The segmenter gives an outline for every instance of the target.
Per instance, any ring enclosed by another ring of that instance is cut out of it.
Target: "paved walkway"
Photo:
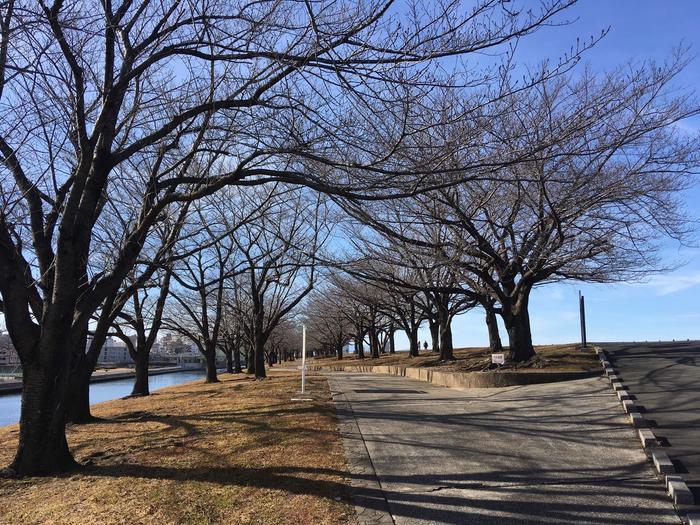
[[[336,373],[328,375],[339,412],[362,523],[401,524],[439,523],[473,525],[562,524],[628,525],[681,523],[655,476],[606,381],[597,378],[560,383],[492,389],[455,390],[395,376]]]

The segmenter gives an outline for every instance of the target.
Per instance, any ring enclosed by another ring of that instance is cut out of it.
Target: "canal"
[[[92,404],[128,396],[131,392],[133,385],[133,378],[123,379],[94,383],[90,384],[90,398]],[[187,371],[163,374],[150,376],[149,382],[151,391],[170,386],[202,378],[206,375],[204,370]],[[21,394],[6,394],[0,396],[0,426],[17,423],[20,417]]]

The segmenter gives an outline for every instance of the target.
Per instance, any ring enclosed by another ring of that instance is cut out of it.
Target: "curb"
[[[619,373],[610,362],[608,353],[602,347],[593,347],[609,380],[611,388],[618,398],[624,411],[628,416],[629,423],[635,430],[643,449],[654,466],[654,469],[660,480],[664,482],[669,496],[680,515],[678,505],[695,505],[694,496],[681,476],[676,472],[676,468],[666,452],[659,448],[663,447],[658,438],[652,430],[648,429],[648,422],[640,412],[641,407],[633,401],[628,389]],[[700,514],[689,514],[685,517],[688,525],[700,525]]]

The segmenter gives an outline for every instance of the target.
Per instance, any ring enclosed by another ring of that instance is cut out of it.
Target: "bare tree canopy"
[[[24,385],[18,450],[9,471],[13,476],[60,472],[76,466],[65,437],[65,422],[89,416],[89,381],[104,337],[113,328],[126,340],[136,335],[133,355],[144,361],[161,324],[191,339],[206,358],[209,381],[216,381],[216,350],[226,350],[229,371],[246,347],[249,370],[264,379],[266,362],[289,354],[293,320],[304,310],[313,322],[315,342],[337,356],[351,338],[360,357],[367,337],[372,358],[391,348],[396,328],[406,331],[416,356],[418,327],[427,320],[442,359],[452,359],[451,322],[456,315],[477,305],[486,309],[493,349],[500,347],[495,316],[500,314],[507,328],[512,358],[521,361],[534,356],[527,303],[532,287],[564,279],[603,282],[630,279],[657,269],[660,238],[684,239],[689,226],[676,198],[698,169],[698,140],[680,133],[675,124],[699,110],[691,94],[674,91],[673,82],[688,60],[681,51],[665,64],[632,65],[604,75],[572,70],[595,37],[553,64],[546,61],[523,76],[515,52],[518,40],[547,25],[563,23],[560,16],[575,0],[396,2],[392,0],[148,1],[0,1],[0,310],[22,364]],[[355,221],[356,232],[339,242],[361,253],[343,258],[332,236],[338,220]],[[343,304],[330,305],[329,293],[343,299]]]
[[[680,54],[667,64],[622,68],[601,79],[586,70],[575,78],[562,76],[503,98],[490,118],[489,140],[482,146],[509,155],[512,150],[531,151],[530,160],[494,167],[491,179],[475,180],[407,198],[389,207],[347,204],[346,209],[382,234],[375,245],[403,243],[413,246],[414,260],[432,260],[436,271],[450,271],[457,277],[442,286],[442,291],[470,294],[483,306],[501,314],[509,334],[511,352],[518,361],[534,356],[528,313],[528,300],[532,287],[560,280],[609,282],[633,279],[664,269],[657,256],[662,239],[685,241],[690,226],[679,201],[680,192],[690,184],[700,165],[698,138],[679,131],[674,124],[699,111],[693,95],[677,94],[671,83],[687,62]],[[443,128],[455,141],[474,139],[461,125],[446,123]],[[457,157],[452,163],[457,169],[466,163]]]
[[[170,204],[209,195],[227,184],[255,185],[270,181],[286,181],[350,195],[360,187],[387,188],[384,175],[396,169],[385,153],[389,142],[400,143],[410,130],[410,99],[431,87],[426,73],[434,59],[488,49],[529,33],[570,4],[566,1],[542,2],[539,10],[521,14],[503,8],[500,2],[482,1],[465,11],[449,4],[403,10],[389,2],[182,2],[178,0],[151,2],[25,2],[10,0],[0,5],[0,151],[2,188],[0,226],[0,286],[4,318],[23,365],[25,381],[21,441],[12,470],[22,474],[63,470],[74,465],[64,435],[63,401],[70,381],[70,349],[80,347],[87,323],[104,299],[118,288],[135,263],[151,227]],[[87,271],[95,254],[95,227],[118,188],[126,188],[136,205],[108,268],[94,275]],[[406,128],[385,130],[381,122],[397,122],[406,114]],[[373,138],[386,137],[380,148]]]

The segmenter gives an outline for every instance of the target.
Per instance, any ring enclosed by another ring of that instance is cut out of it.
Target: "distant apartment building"
[[[149,362],[170,362],[174,363],[175,359],[174,356],[170,356],[165,354],[164,350],[159,342],[155,341],[152,346],[149,356]]]
[[[0,334],[0,366],[18,366],[20,362],[19,358],[15,350],[10,338],[9,334]]]
[[[112,337],[108,337],[102,347],[98,360],[98,364],[132,364],[133,361],[125,344],[117,340]]]
[[[176,364],[184,368],[200,369],[205,367],[205,362],[204,358],[201,353],[195,350],[190,350],[186,352],[180,353],[176,356]]]
[[[180,337],[168,333],[162,337],[159,343],[158,355],[174,357],[180,354],[191,352],[193,350],[191,342],[187,341]]]

